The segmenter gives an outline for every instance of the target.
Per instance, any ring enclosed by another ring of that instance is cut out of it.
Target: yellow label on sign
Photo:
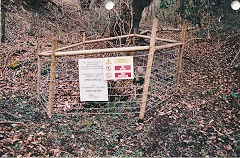
[[[106,63],[107,64],[112,64],[112,62],[108,59]]]
[[[129,63],[131,60],[131,58],[117,58],[119,59],[114,59],[114,62],[117,63]]]

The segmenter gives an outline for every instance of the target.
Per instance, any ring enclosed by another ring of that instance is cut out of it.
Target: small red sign
[[[122,73],[115,73],[115,78],[122,78],[131,77],[131,72],[126,72]]]
[[[131,70],[131,65],[123,65],[121,66],[115,66],[115,70]]]

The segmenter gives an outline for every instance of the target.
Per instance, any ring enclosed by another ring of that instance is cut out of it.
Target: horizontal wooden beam
[[[155,52],[157,50],[161,50],[169,48],[171,48],[183,45],[183,43],[179,43],[181,42],[177,43],[174,43],[160,46],[155,46]]]
[[[57,51],[61,51],[67,49],[79,46],[85,44],[91,43],[100,42],[106,41],[119,39],[122,38],[134,37],[136,35],[132,34],[128,34],[130,35],[125,35],[113,37],[106,38],[93,40],[86,41],[78,43],[63,47],[57,49]],[[49,51],[42,52],[45,53],[51,53],[52,51],[53,50],[49,50]]]
[[[167,39],[160,38],[156,38],[156,40],[167,42],[173,43],[177,43],[181,41]],[[150,39],[152,38],[149,36],[137,34],[134,35],[137,37]]]
[[[149,46],[136,46],[134,47],[128,47],[112,48],[100,49],[86,50],[70,51],[60,52],[56,52],[55,56],[64,56],[81,55],[86,55],[102,53],[108,53],[123,52],[127,52],[131,53],[135,51],[140,51],[149,50]],[[168,48],[170,48],[182,45],[184,43],[172,43],[174,44],[170,44],[159,46],[155,46],[155,50],[160,50]],[[41,56],[51,56],[51,53],[48,53],[44,52],[39,54]]]
[[[87,55],[101,53],[106,53],[123,52],[128,52],[135,51],[148,50],[149,48],[149,46],[136,46],[134,47],[126,47],[114,48],[98,49],[86,50],[70,51],[62,52],[58,52],[54,55],[58,56],[62,56],[79,55]],[[52,53],[47,53],[45,52],[38,55],[43,56],[50,56],[51,54]]]

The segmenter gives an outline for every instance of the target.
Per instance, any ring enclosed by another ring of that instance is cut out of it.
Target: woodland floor
[[[218,156],[240,156],[240,105],[239,101],[240,87],[239,76],[240,78],[239,56],[234,62],[230,64],[240,48],[239,30],[227,33],[214,37],[210,40],[189,40],[198,36],[195,30],[192,36],[189,30],[187,34],[187,38],[183,59],[181,79],[181,84],[178,95],[173,97],[170,101],[157,106],[147,113],[143,124],[137,124],[138,115],[88,115],[75,117],[56,115],[51,119],[45,120],[40,108],[37,103],[36,98],[37,57],[36,52],[39,41],[45,42],[46,47],[51,50],[51,39],[60,27],[65,30],[61,45],[67,45],[81,41],[79,33],[72,30],[81,30],[83,23],[79,21],[72,25],[68,23],[67,17],[57,21],[48,18],[49,14],[43,12],[36,17],[33,37],[28,34],[31,12],[13,5],[7,9],[12,11],[8,13],[6,41],[0,48],[1,55],[0,104],[0,156],[123,156],[165,156],[176,157],[185,156],[189,157]],[[175,39],[179,38],[179,32],[166,31],[162,32],[158,31],[158,36]],[[17,64],[15,69],[10,68],[12,63]],[[74,15],[71,11],[69,8],[68,15]],[[57,14],[51,17],[60,18]]]

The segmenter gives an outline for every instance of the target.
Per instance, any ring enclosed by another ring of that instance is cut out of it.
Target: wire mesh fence
[[[57,57],[56,73],[54,95],[54,113],[66,113],[70,114],[87,112],[89,114],[116,114],[139,113],[141,105],[143,92],[144,82],[146,74],[147,61],[148,57],[148,51],[138,51],[130,54],[133,56],[134,70],[135,79],[119,80],[112,80],[108,81],[108,101],[88,102],[84,102],[80,100],[80,89],[78,64],[78,60],[82,58],[82,56],[71,56]],[[147,107],[148,109],[162,102],[168,98],[173,94],[176,83],[175,79],[177,71],[177,66],[179,47],[168,49],[155,52],[154,61],[152,66],[152,70],[148,95],[148,100]],[[41,88],[41,104],[48,108],[50,77],[50,70],[51,60],[47,57],[41,57],[41,77],[40,82]],[[126,53],[102,53],[104,54],[92,55],[85,55],[85,58],[100,58],[126,56]],[[71,107],[66,112],[66,106]]]

